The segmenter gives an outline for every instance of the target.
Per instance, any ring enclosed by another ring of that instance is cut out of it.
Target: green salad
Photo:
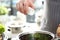
[[[5,30],[5,26],[2,24],[0,24],[0,34],[2,34]]]
[[[51,40],[52,38],[52,36],[48,34],[36,33],[32,34],[26,34],[22,36],[20,36],[20,40]]]
[[[47,34],[35,33],[33,37],[34,39],[35,40],[51,40],[52,39],[52,35],[51,37],[49,34]]]

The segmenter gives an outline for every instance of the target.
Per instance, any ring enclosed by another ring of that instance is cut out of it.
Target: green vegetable
[[[6,7],[2,6],[0,6],[0,15],[4,15],[8,13],[8,9]]]
[[[20,37],[21,40],[51,40],[52,38],[52,36],[48,34],[36,33],[32,34],[27,34]]]
[[[52,38],[53,37],[48,34],[36,33],[35,33],[33,37],[34,37],[35,40],[51,40]]]
[[[0,24],[0,34],[2,34],[5,30],[5,26],[2,24]]]

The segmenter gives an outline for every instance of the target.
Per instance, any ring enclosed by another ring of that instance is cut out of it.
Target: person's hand
[[[25,14],[27,14],[27,13],[29,9],[28,8],[30,7],[34,9],[34,3],[33,5],[34,0],[20,0],[17,4],[16,6],[17,10]]]
[[[60,23],[57,29],[57,36],[60,37]]]

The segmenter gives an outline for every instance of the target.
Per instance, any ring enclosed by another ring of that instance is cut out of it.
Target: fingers
[[[23,4],[23,2],[21,0],[20,2],[16,4],[16,6],[17,10],[23,13],[24,13]]]
[[[36,0],[31,0],[33,2]]]
[[[25,2],[24,3],[24,13],[27,14],[28,10],[28,6],[29,8],[28,3],[27,1]]]
[[[20,2],[16,4],[16,6],[17,10],[25,14],[27,13],[28,9],[28,5],[27,4],[29,3],[21,1]]]
[[[29,6],[30,7],[34,9],[34,6],[32,0],[24,0],[26,1],[21,0],[20,2],[16,4],[16,6],[17,10],[25,14],[27,14],[28,10]]]
[[[32,8],[34,9],[34,6],[32,1],[30,0],[26,0],[24,3],[24,13],[27,14],[30,6]]]
[[[20,2],[19,5],[20,12],[24,13],[24,11],[23,2]]]
[[[29,2],[29,7],[33,8],[34,10],[34,5],[32,1],[34,0],[30,1]]]

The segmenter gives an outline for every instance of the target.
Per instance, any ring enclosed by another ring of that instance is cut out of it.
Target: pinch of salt
[[[33,11],[35,10],[29,7],[28,15],[33,15],[35,11]]]

